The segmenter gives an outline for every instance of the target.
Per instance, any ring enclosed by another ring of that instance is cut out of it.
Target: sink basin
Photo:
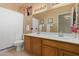
[[[71,35],[73,34],[64,34],[63,36],[59,36],[58,33],[54,33],[44,32],[38,32],[33,34],[37,35],[47,37],[59,38],[62,39],[60,38],[67,39],[77,39],[73,36]]]

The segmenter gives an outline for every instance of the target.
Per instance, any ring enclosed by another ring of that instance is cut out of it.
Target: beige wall
[[[35,17],[41,20],[46,19],[48,18],[46,17],[50,17],[53,18],[54,25],[51,29],[51,32],[57,32],[57,15],[60,13],[67,12],[65,11],[70,11],[72,8],[73,6],[74,8],[75,4],[69,4],[71,5],[64,6],[54,9],[48,11],[38,14],[35,15]]]
[[[0,7],[3,7],[9,9],[16,11],[20,12],[19,11],[19,8],[16,4],[12,3],[0,3]]]
[[[24,21],[23,25],[24,29],[23,27],[23,32],[24,34],[31,33],[32,32],[31,27],[32,29],[32,16],[24,16]],[[29,31],[26,30],[26,26],[28,25],[29,27]]]

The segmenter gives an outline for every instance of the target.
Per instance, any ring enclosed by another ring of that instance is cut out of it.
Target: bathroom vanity
[[[47,33],[48,34],[44,33],[46,34],[24,34],[24,47],[25,51],[31,54],[31,55],[38,56],[78,56],[79,54],[79,39],[77,38],[75,38],[72,36],[60,37],[56,34],[58,33],[50,34],[50,35]]]
[[[24,34],[24,47],[25,51],[30,53],[31,55],[44,56],[78,56],[79,54],[79,31],[78,33],[77,31],[78,35],[74,34],[73,36],[71,29],[71,28],[73,24],[76,24],[79,29],[79,4],[74,4],[76,5],[71,5],[62,7],[55,9],[50,10],[44,13],[38,14],[33,16],[38,20],[39,20],[38,23],[39,23],[38,26],[36,26],[35,30],[37,27],[38,31],[35,31],[34,33],[29,34]],[[40,33],[41,32],[46,32],[44,33]],[[34,23],[35,25],[34,26],[37,24],[35,23]],[[39,33],[35,33],[36,32],[37,32]]]

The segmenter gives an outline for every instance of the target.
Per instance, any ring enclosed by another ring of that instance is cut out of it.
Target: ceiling
[[[19,11],[20,7],[26,6],[27,7],[28,7],[33,4],[27,3],[0,3],[0,7],[2,7],[13,10]]]
[[[15,10],[21,12],[19,10],[21,9],[19,8],[25,6],[27,8],[30,6],[32,6],[32,8],[38,7],[39,5],[48,4],[46,3],[0,3],[0,7],[9,8],[7,9]],[[51,3],[54,4],[56,3]]]

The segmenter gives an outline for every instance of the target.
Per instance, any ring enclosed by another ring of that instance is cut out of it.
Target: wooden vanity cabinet
[[[43,39],[42,44],[42,55],[45,56],[45,55],[52,56],[78,56],[79,54],[79,45],[77,45],[69,43],[58,41],[46,39]]]
[[[31,53],[31,55],[36,56],[42,56],[40,55],[45,56],[79,56],[79,45],[77,44],[70,43],[61,41],[54,40],[52,39],[53,40],[41,38],[37,37],[29,36],[24,36],[24,47],[25,51],[26,51]]]

